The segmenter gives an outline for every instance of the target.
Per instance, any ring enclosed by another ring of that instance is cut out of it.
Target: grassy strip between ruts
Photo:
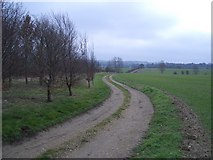
[[[109,76],[107,76],[107,80],[118,88],[123,92],[124,96],[124,100],[122,105],[110,116],[86,131],[86,132],[81,134],[66,142],[61,146],[57,148],[48,150],[38,157],[39,158],[53,158],[60,157],[64,152],[68,151],[70,152],[79,147],[85,143],[89,141],[89,139],[90,139],[96,135],[98,131],[102,130],[105,126],[109,124],[115,119],[116,119],[120,118],[122,111],[126,109],[129,105],[130,101],[130,93],[124,88],[116,83],[115,83],[109,79]]]
[[[171,99],[167,96],[160,90],[149,86],[143,85],[143,87],[139,88],[135,88],[149,96],[154,107],[154,115],[151,121],[149,130],[148,131],[145,137],[142,139],[141,144],[138,145],[134,150],[133,158],[180,158],[182,155],[181,149],[182,137],[181,132],[182,124],[181,120],[178,116],[177,114],[177,110],[174,105]],[[129,85],[129,86],[134,88],[134,84],[132,84],[126,83],[125,79],[121,79],[116,76],[114,78],[122,83]]]
[[[22,82],[17,82],[16,85],[14,81],[13,87],[9,90],[3,92],[3,116],[2,120],[3,128],[3,135],[2,137],[4,142],[12,142],[20,140],[24,137],[32,135],[42,130],[73,117],[78,115],[102,103],[105,99],[109,97],[110,93],[110,89],[102,80],[103,74],[97,74],[94,81],[94,85],[89,90],[86,84],[81,84],[73,88],[74,96],[70,97],[65,86],[63,87],[59,87],[54,89],[54,101],[49,103],[45,102],[46,94],[46,88],[38,85],[38,82],[31,82],[27,85]]]

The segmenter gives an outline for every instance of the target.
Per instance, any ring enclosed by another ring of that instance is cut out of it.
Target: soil
[[[206,132],[202,126],[198,118],[198,117],[187,105],[177,98],[171,95],[169,95],[173,101],[173,102],[176,106],[178,110],[178,113],[181,118],[183,122],[183,128],[182,132],[183,138],[182,148],[181,148],[183,152],[183,158],[210,158],[211,156],[211,139],[209,133]]]
[[[65,122],[57,125],[39,133],[35,136],[30,138],[26,138],[21,142],[17,144],[7,145],[3,145],[3,158],[33,158],[38,156],[42,153],[49,149],[54,148],[71,139],[77,135],[81,133],[86,131],[87,129],[91,128],[104,119],[108,117],[113,113],[122,105],[124,98],[123,92],[110,83],[104,78],[103,81],[112,89],[111,94],[109,98],[101,105],[92,109],[87,112],[80,115]],[[22,130],[26,130],[25,128]]]
[[[61,158],[126,158],[131,157],[132,151],[135,146],[140,142],[141,137],[145,136],[145,134],[148,129],[149,123],[154,112],[153,107],[148,97],[142,93],[136,90],[124,85],[114,81],[116,83],[120,84],[130,92],[131,98],[130,103],[127,109],[122,112],[121,118],[115,120],[107,126],[94,137],[87,142],[81,147],[74,150],[66,151],[62,154]]]

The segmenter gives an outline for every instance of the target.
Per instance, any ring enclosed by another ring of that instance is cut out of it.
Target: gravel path
[[[138,144],[141,137],[145,135],[145,133],[148,129],[148,125],[150,121],[153,114],[153,107],[150,101],[147,96],[140,92],[127,86],[126,86],[114,81],[116,83],[120,84],[130,92],[131,98],[129,106],[126,110],[122,112],[121,118],[115,120],[103,130],[98,133],[95,137],[81,147],[76,150],[72,151],[73,152],[67,151],[65,152],[62,157],[67,158],[121,158],[125,158],[131,156],[131,152],[134,147]]]
[[[103,120],[104,119],[108,117],[113,113],[122,105],[124,98],[123,92],[110,83],[104,78],[103,77],[103,81],[112,89],[111,96],[100,106],[92,109],[87,112],[69,120],[63,123],[50,128],[46,131],[41,132],[32,138],[27,138],[20,143],[18,144],[8,145],[4,145],[3,148],[3,158],[33,158],[38,156],[42,153],[49,149],[54,148],[61,145],[63,143],[83,132],[92,127]]]

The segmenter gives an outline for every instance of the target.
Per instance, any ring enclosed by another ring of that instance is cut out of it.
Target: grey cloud
[[[210,52],[210,35],[208,34],[193,32],[187,32],[181,31],[179,34],[167,39],[161,37],[158,33],[162,31],[162,33],[174,27],[178,24],[178,20],[170,15],[163,15],[150,10],[144,5],[141,3],[62,3],[64,4],[57,3],[56,5],[53,3],[34,3],[34,5],[28,6],[28,9],[34,13],[45,12],[54,11],[67,12],[75,24],[80,33],[88,32],[88,37],[92,40],[95,46],[96,58],[104,60],[108,60],[115,56],[119,56],[126,60],[158,61],[163,60],[170,62],[210,62],[211,53]],[[145,44],[139,42],[145,40]],[[60,9],[57,7],[63,7]]]
[[[94,34],[101,31],[108,32],[114,35],[121,37],[149,38],[153,38],[158,30],[165,29],[171,27],[176,24],[176,21],[170,17],[163,17],[154,13],[153,13],[146,9],[144,5],[137,6],[137,3],[85,3],[81,4],[77,3],[70,6],[70,10],[69,15],[76,23],[79,27],[80,30],[88,31]]]

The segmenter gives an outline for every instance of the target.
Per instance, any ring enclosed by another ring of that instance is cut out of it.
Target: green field
[[[13,142],[21,139],[25,136],[28,136],[67,119],[75,116],[101,103],[105,99],[109,96],[110,90],[102,80],[103,75],[98,74],[95,78],[94,82],[94,86],[89,89],[85,83],[81,83],[75,86],[73,89],[74,96],[70,97],[67,90],[66,86],[62,87],[56,87],[53,91],[53,95],[54,101],[50,103],[46,102],[46,88],[38,85],[38,82],[31,82],[27,85],[22,81],[14,81],[11,89],[7,91],[3,91],[3,116],[2,120],[3,128],[2,127],[3,133],[2,137],[4,142]]]
[[[126,68],[121,68],[121,72],[124,73],[125,73],[131,69],[132,68],[124,67]]]
[[[161,74],[158,69],[145,69],[140,72],[142,73],[134,74],[120,74],[114,77],[115,79],[126,83],[136,88],[141,89],[143,88],[144,84],[158,88],[178,97],[185,102],[188,106],[192,108],[194,112],[198,115],[204,127],[210,132],[211,128],[211,74],[210,70],[200,70],[199,74],[194,75],[190,69],[190,75],[180,75],[180,71],[184,69],[166,69],[164,74]],[[179,74],[174,76],[173,71],[177,71]]]
[[[155,112],[150,124],[150,127],[146,135],[142,140],[142,142],[134,149],[134,153],[133,157],[140,158],[140,157],[147,158],[181,158],[183,153],[182,154],[181,147],[183,138],[181,134],[182,125],[182,120],[178,117],[177,110],[170,98],[163,92],[165,91],[174,95],[178,97],[191,107],[198,115],[202,123],[206,130],[210,133],[211,127],[211,78],[210,71],[206,70],[202,70],[198,75],[189,74],[191,75],[181,75],[181,74],[174,75],[173,72],[176,71],[180,73],[180,70],[167,69],[163,75],[156,69],[143,69],[138,74],[132,73],[118,74],[114,76],[115,79],[128,85],[139,90],[147,95],[150,99],[153,104]]]

